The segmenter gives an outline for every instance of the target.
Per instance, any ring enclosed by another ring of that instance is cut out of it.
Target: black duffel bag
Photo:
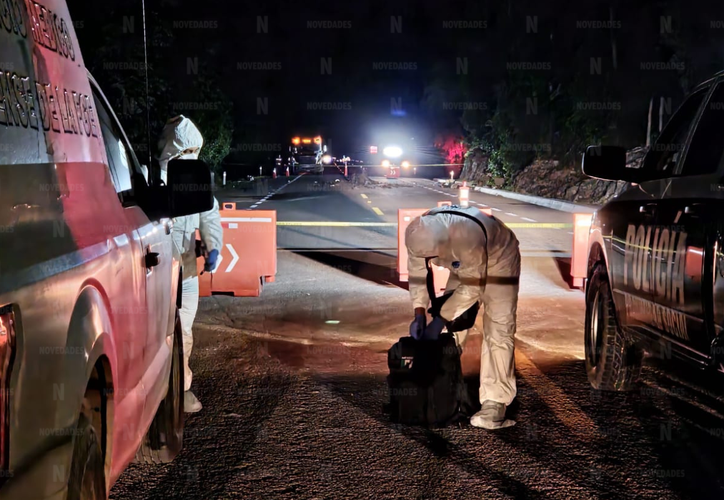
[[[467,420],[472,410],[462,374],[460,358],[460,351],[452,334],[443,334],[436,340],[418,341],[410,337],[402,337],[388,350],[388,365],[390,373],[388,377],[389,399],[388,408],[392,422],[435,427],[442,427]]]

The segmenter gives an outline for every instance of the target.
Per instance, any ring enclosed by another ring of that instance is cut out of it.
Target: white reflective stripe
[[[229,223],[229,229],[237,229],[238,227],[238,223]]]
[[[238,255],[235,251],[231,244],[226,244],[226,247],[232,255],[232,260],[229,265],[225,272],[228,273],[232,272],[236,264],[239,260],[239,256]]]
[[[221,217],[221,222],[272,222],[272,218],[266,217],[267,218],[261,217],[237,217],[225,218]]]

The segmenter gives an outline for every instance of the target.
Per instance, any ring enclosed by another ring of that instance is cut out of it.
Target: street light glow
[[[401,148],[398,146],[388,146],[383,149],[383,154],[388,157],[393,158],[395,158],[401,156],[403,152]]]

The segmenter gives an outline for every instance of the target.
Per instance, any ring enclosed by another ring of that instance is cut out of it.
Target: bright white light
[[[381,162],[382,167],[386,167],[384,168],[390,167],[391,164],[389,160],[385,159]]]
[[[409,161],[406,160],[401,162],[401,167],[404,168],[409,168],[410,166],[410,165]]]
[[[329,155],[324,155],[322,158],[322,162],[326,164],[327,164],[331,163],[332,159],[333,158]]]
[[[400,157],[403,153],[403,152],[401,148],[397,146],[388,146],[383,149],[383,154],[388,157],[395,158]]]

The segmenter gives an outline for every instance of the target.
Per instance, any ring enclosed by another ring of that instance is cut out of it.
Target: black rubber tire
[[[166,396],[159,406],[153,421],[136,454],[135,461],[139,463],[150,463],[157,464],[171,462],[181,450],[183,445],[184,415],[184,380],[182,335],[178,311],[176,315],[171,371],[169,377],[169,388]]]
[[[611,391],[626,391],[635,387],[640,375],[643,361],[643,353],[619,327],[610,285],[605,265],[599,264],[595,268],[591,276],[586,292],[586,307],[584,340],[585,348],[585,362],[588,379],[594,389]]]
[[[81,414],[78,421],[74,438],[74,447],[69,479],[67,500],[107,500],[103,452],[98,435],[90,420],[85,414]]]

